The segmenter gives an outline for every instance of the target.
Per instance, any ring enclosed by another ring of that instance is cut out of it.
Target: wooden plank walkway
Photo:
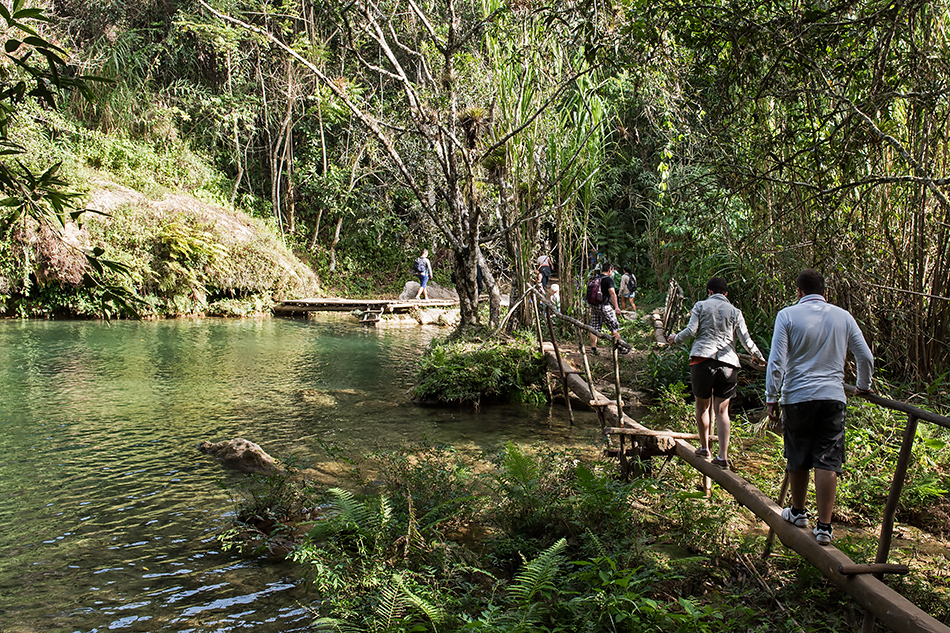
[[[457,299],[402,300],[394,299],[353,299],[328,297],[287,300],[282,301],[273,307],[274,314],[289,316],[305,314],[309,312],[325,312],[342,311],[347,312],[357,310],[367,311],[372,310],[387,313],[405,313],[414,308],[447,308],[455,306],[459,303]]]

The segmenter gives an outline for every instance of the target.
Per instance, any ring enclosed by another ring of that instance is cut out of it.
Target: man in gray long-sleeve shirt
[[[813,532],[821,545],[829,544],[834,536],[831,523],[836,492],[837,477],[845,458],[845,421],[846,399],[843,383],[846,354],[851,351],[857,363],[857,388],[859,393],[869,393],[873,362],[872,354],[854,318],[845,309],[826,303],[824,278],[816,270],[806,269],[796,278],[799,302],[780,311],[776,318],[766,373],[766,401],[769,418],[778,418],[779,393],[784,415],[784,442],[792,504],[781,513],[785,520],[799,527],[808,527],[806,506],[809,471],[814,468],[818,523]]]
[[[730,434],[729,401],[736,391],[737,377],[740,363],[733,344],[737,336],[746,349],[759,361],[764,362],[764,358],[751,338],[740,310],[732,305],[727,298],[727,283],[722,277],[712,277],[707,284],[708,299],[698,302],[693,306],[688,324],[682,331],[667,338],[670,345],[695,336],[690,352],[690,371],[696,410],[696,416],[700,445],[695,454],[704,457],[709,457],[710,400],[715,412],[719,446],[718,456],[711,463],[729,469],[728,452]]]

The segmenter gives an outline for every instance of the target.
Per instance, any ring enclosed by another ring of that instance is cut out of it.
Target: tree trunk
[[[496,280],[480,248],[477,251],[477,261],[482,271],[483,281],[489,292],[489,325],[493,330],[497,327],[500,320],[501,306],[501,294]]]
[[[343,216],[341,215],[337,223],[333,239],[330,246],[330,264],[329,268],[330,272],[334,272],[336,264],[335,255],[335,248],[339,241],[341,229],[343,221]]]

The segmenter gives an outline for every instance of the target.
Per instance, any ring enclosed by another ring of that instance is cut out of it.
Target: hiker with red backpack
[[[586,299],[591,308],[591,317],[590,326],[597,331],[602,330],[605,324],[613,337],[619,353],[624,354],[629,352],[628,348],[621,346],[621,340],[619,332],[619,323],[616,314],[619,310],[617,295],[612,273],[616,269],[612,264],[604,263],[602,273],[595,273],[593,278],[588,282],[586,295]],[[591,353],[599,354],[597,347],[598,336],[591,334]]]

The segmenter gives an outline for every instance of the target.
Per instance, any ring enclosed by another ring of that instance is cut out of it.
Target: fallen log
[[[654,312],[654,313],[643,316],[644,322],[654,327],[654,336],[655,342],[659,345],[664,346],[668,344],[662,319],[659,315]]]
[[[854,598],[863,608],[872,613],[884,624],[895,631],[914,633],[950,633],[950,627],[941,623],[871,574],[841,574],[839,568],[856,565],[845,554],[832,545],[823,546],[818,544],[811,530],[794,526],[781,518],[781,507],[752,485],[731,471],[720,468],[693,453],[695,448],[683,439],[675,439],[675,454],[699,471],[714,480],[737,500],[769,525],[787,547],[797,552],[822,573],[834,584]],[[651,431],[609,405],[600,408],[608,422],[615,427]],[[597,400],[600,394],[591,392],[586,383],[573,374],[566,375],[570,389],[582,399]],[[547,362],[557,368],[557,360],[550,345],[546,343],[544,348]]]

